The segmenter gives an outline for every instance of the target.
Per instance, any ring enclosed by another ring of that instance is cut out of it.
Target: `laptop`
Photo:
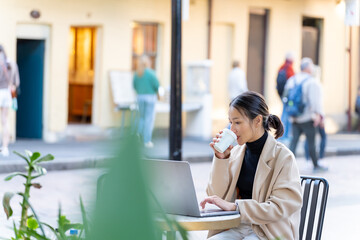
[[[198,203],[190,167],[189,163],[185,161],[151,160],[145,160],[145,164],[146,168],[149,172],[150,189],[162,208],[166,213],[173,214],[197,217],[205,217],[227,215],[239,214],[239,211],[226,211],[219,209],[200,210],[200,207]]]

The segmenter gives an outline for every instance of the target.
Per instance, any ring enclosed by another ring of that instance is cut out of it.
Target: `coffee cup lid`
[[[224,131],[222,132],[226,132],[230,134],[234,139],[235,141],[237,138],[236,134],[232,131],[226,128],[222,130]]]

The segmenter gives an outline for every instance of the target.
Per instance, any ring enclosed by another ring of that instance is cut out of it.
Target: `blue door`
[[[18,105],[16,125],[16,135],[20,138],[31,138],[42,139],[43,122],[43,86],[44,62],[45,40],[39,40],[17,39],[17,60],[20,77],[20,86],[21,92],[18,96]]]

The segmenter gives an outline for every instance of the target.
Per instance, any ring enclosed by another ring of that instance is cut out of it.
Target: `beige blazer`
[[[237,146],[232,149],[229,159],[219,159],[214,157],[209,181],[206,192],[209,196],[216,195],[227,201],[234,202],[236,201],[239,207],[240,215],[240,223],[250,223],[253,230],[260,239],[268,239],[272,240],[279,236],[284,240],[299,239],[300,210],[302,205],[302,192],[299,173],[295,158],[291,151],[282,144],[278,142],[269,134],[261,153],[255,175],[252,193],[252,199],[241,200],[236,198],[236,186],[244,157],[246,145]],[[222,231],[209,231],[209,237]]]

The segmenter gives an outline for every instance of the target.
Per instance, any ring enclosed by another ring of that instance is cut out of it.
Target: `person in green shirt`
[[[149,148],[153,147],[152,138],[152,132],[154,127],[155,113],[155,106],[157,99],[157,94],[159,86],[159,82],[156,76],[155,71],[150,68],[150,62],[148,56],[144,56],[139,59],[136,70],[134,74],[133,82],[133,86],[137,94],[137,99],[139,114],[138,133],[142,136],[145,147]]]

